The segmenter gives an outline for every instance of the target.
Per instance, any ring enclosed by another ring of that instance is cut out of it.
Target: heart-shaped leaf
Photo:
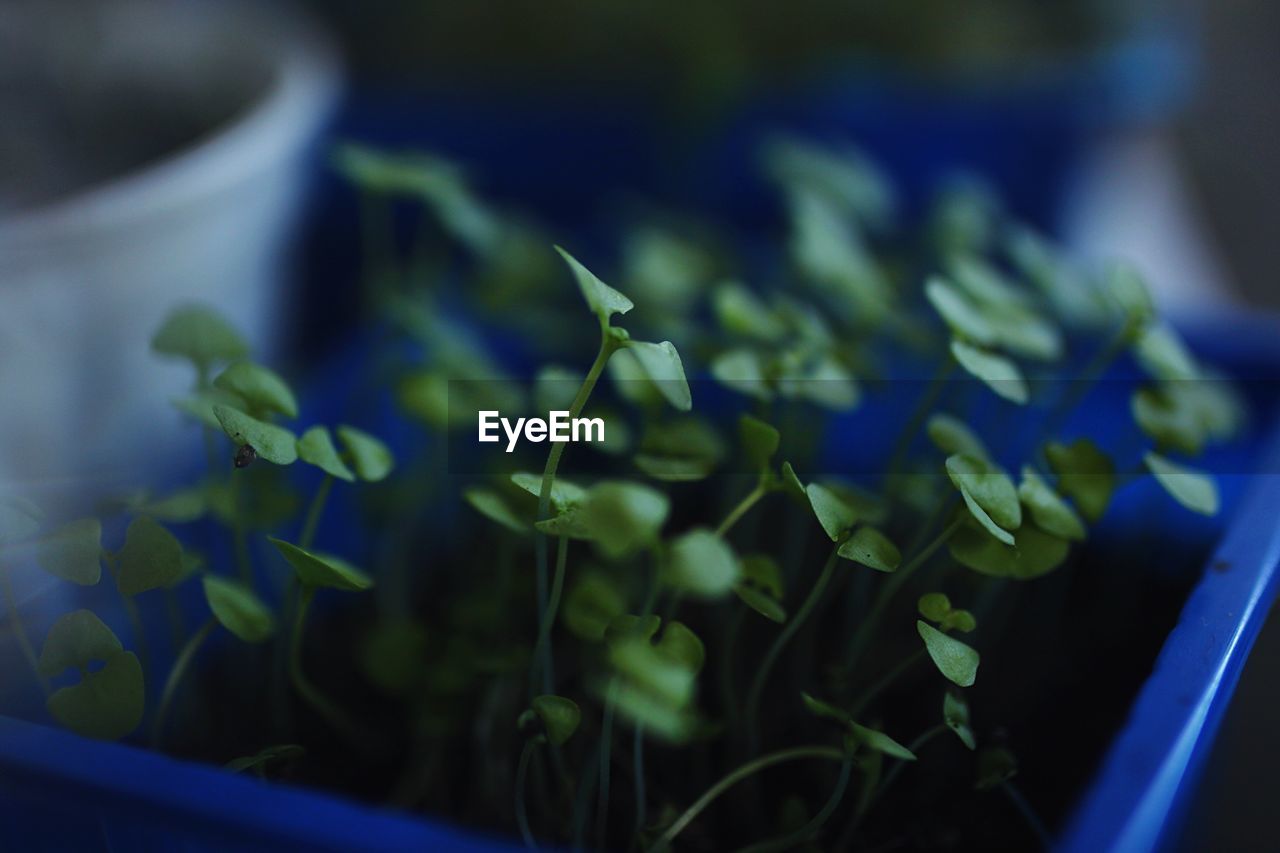
[[[989,264],[976,255],[964,253],[954,255],[948,259],[947,268],[951,280],[983,307],[1000,305],[1025,306],[1029,301],[1028,294]]]
[[[600,642],[604,640],[606,632],[615,619],[625,614],[627,599],[609,577],[598,572],[587,572],[578,577],[567,591],[561,613],[561,620],[570,633],[579,638],[591,642]]]
[[[1021,371],[1015,363],[1009,359],[989,351],[971,345],[956,338],[951,345],[951,352],[963,369],[976,378],[980,380],[999,396],[1016,404],[1023,405],[1029,401],[1029,390]]]
[[[969,709],[965,701],[948,690],[944,697],[943,714],[944,722],[959,738],[964,745],[970,750],[976,750],[976,741],[971,727]]]
[[[587,490],[558,476],[553,479],[549,496],[551,505],[557,512],[562,512],[585,502]],[[511,481],[517,486],[535,497],[540,497],[542,486],[542,476],[526,472],[518,472],[511,475]]]
[[[238,638],[249,643],[261,643],[274,633],[275,623],[273,612],[249,589],[240,583],[214,575],[206,575],[203,579],[203,588],[209,607],[220,624]]]
[[[669,500],[664,494],[644,485],[622,481],[599,483],[590,489],[580,507],[558,518],[538,523],[539,530],[558,535],[568,535],[592,540],[609,557],[620,557],[654,542],[669,512]]]
[[[107,659],[100,670],[82,675],[81,683],[56,690],[47,701],[47,709],[59,723],[83,736],[104,740],[117,740],[134,731],[141,722],[144,711],[145,694],[142,668],[136,656],[130,652],[118,652]]]
[[[929,655],[941,673],[950,681],[961,687],[970,687],[975,681],[980,658],[978,652],[968,645],[945,634],[922,620],[917,620],[917,629],[924,642]]]
[[[609,659],[614,669],[620,677],[658,702],[672,708],[685,708],[692,702],[695,690],[696,672],[681,662],[660,651],[647,640],[632,636],[610,644]]]
[[[712,599],[727,596],[739,580],[741,571],[737,558],[728,544],[711,530],[695,529],[675,539],[671,544],[662,577],[665,584],[694,597]]]
[[[1047,460],[1057,478],[1060,491],[1072,499],[1086,519],[1096,523],[1105,513],[1115,488],[1116,479],[1115,468],[1109,457],[1088,439],[1080,439],[1069,445],[1050,443],[1045,449]]]
[[[712,361],[710,367],[711,375],[727,388],[754,398],[768,401],[773,398],[773,392],[768,380],[769,375],[764,360],[756,351],[747,349],[734,349],[717,355]]]
[[[886,572],[893,572],[899,567],[902,557],[900,550],[883,533],[869,526],[861,526],[844,542],[840,546],[838,552],[840,556],[876,570]]]
[[[946,469],[952,482],[960,492],[970,512],[977,521],[998,539],[1008,545],[1014,544],[1014,537],[1010,531],[1018,529],[1022,523],[1022,513],[1017,490],[1009,476],[987,460],[969,455],[960,454],[949,457],[946,462]]]
[[[964,422],[953,416],[946,414],[936,414],[929,419],[926,428],[927,434],[934,445],[946,455],[965,454],[989,461],[991,457],[984,443]]]
[[[1216,515],[1220,507],[1220,498],[1216,483],[1211,477],[1198,470],[1174,462],[1154,452],[1148,452],[1144,457],[1145,464],[1161,485],[1176,501],[1191,511],[1208,516]]]
[[[1083,523],[1073,508],[1062,499],[1032,467],[1024,465],[1019,492],[1020,499],[1029,512],[1032,519],[1040,529],[1061,539],[1078,541],[1086,538],[1087,532]]]
[[[296,448],[299,459],[320,469],[332,476],[348,482],[355,482],[356,475],[340,457],[327,427],[318,424],[308,429],[297,442]]]
[[[949,541],[949,552],[960,564],[981,574],[1025,580],[1039,577],[1059,567],[1070,553],[1070,543],[1041,530],[1033,524],[1025,524],[1019,531],[1016,545],[1010,546],[992,536],[985,528],[969,525],[962,527]]]
[[[581,721],[581,712],[579,706],[573,701],[563,697],[552,695],[542,695],[532,699],[532,708],[541,720],[550,742],[557,746],[563,745],[576,731]]]
[[[61,617],[50,627],[37,666],[42,675],[52,678],[71,668],[84,669],[93,661],[105,661],[123,651],[123,647],[116,635],[93,612],[81,609],[67,614]]]
[[[116,576],[117,585],[122,595],[131,596],[154,589],[167,587],[186,574],[181,543],[169,531],[148,517],[143,516],[134,520],[127,528],[125,545],[119,553],[119,566]]]
[[[274,537],[267,538],[294,569],[300,581],[304,586],[329,588],[346,591],[363,591],[372,587],[374,582],[371,577],[339,557],[309,551]]]
[[[934,592],[925,594],[918,599],[917,608],[920,615],[932,622],[941,622],[951,612],[952,608],[949,597],[943,593]]]
[[[153,337],[151,343],[152,350],[159,354],[188,359],[202,370],[217,362],[233,361],[244,357],[248,352],[248,346],[244,340],[218,313],[206,307],[192,306],[178,309],[170,314]]]
[[[813,511],[824,531],[833,542],[840,540],[858,520],[856,512],[831,489],[816,483],[810,483],[804,490]]]
[[[786,623],[787,615],[786,611],[777,598],[772,597],[767,593],[755,587],[740,582],[734,588],[735,593],[741,601],[753,610],[771,621],[780,624]]]
[[[355,471],[359,478],[368,482],[376,482],[385,479],[394,468],[394,458],[388,446],[375,437],[357,428],[346,425],[341,425],[336,428],[338,437],[350,458]]]
[[[99,581],[101,573],[101,524],[97,519],[87,518],[71,522],[58,528],[37,543],[36,558],[38,565],[48,573],[80,585],[94,585]]]
[[[287,384],[279,375],[267,368],[249,361],[239,361],[230,365],[213,380],[214,387],[233,393],[245,401],[251,411],[260,415],[278,413],[290,418],[297,418],[298,406],[295,396]]]
[[[769,424],[744,413],[739,420],[739,428],[741,443],[747,458],[753,470],[767,470],[773,457],[777,452],[780,442],[780,432]]]
[[[673,407],[680,411],[689,411],[692,406],[691,394],[680,357],[674,345],[668,340],[657,344],[639,341],[628,341],[625,345],[627,349],[634,357],[644,372]]]
[[[1131,401],[1131,409],[1136,423],[1143,432],[1160,446],[1191,455],[1198,455],[1209,440],[1209,431],[1199,409],[1189,404],[1192,399],[1189,395],[1178,393],[1171,388],[1146,387],[1137,390]]]
[[[681,622],[671,621],[665,627],[655,648],[671,660],[695,673],[701,670],[705,662],[705,647],[697,635]]]
[[[44,516],[43,512],[33,503],[23,498],[14,496],[0,497],[0,545],[23,540],[37,533]]]
[[[288,429],[256,419],[237,409],[222,405],[214,405],[213,410],[214,414],[225,433],[237,446],[249,445],[260,458],[278,465],[290,465],[297,459],[296,436]]]
[[[1056,361],[1064,355],[1065,344],[1062,334],[1056,326],[1034,311],[1011,305],[999,305],[988,308],[987,317],[995,332],[997,347],[1009,354],[1023,358],[1046,362]]]
[[[580,290],[589,307],[599,318],[602,324],[607,325],[612,314],[625,314],[634,307],[632,301],[620,292],[605,284],[565,250],[557,245],[556,250],[567,263],[574,275]]]
[[[927,282],[925,290],[928,300],[954,334],[960,339],[987,346],[994,345],[996,341],[995,331],[977,305],[966,295],[941,278],[934,277]]]

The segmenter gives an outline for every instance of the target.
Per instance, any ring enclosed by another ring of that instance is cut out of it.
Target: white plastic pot
[[[283,261],[319,151],[316,142],[338,96],[337,64],[327,43],[306,21],[281,9],[232,3],[122,2],[98,7],[92,48],[110,54],[103,66],[140,79],[148,75],[179,75],[185,91],[225,98],[229,86],[243,86],[247,72],[261,82],[231,119],[194,142],[142,167],[36,207],[0,215],[0,492],[84,499],[99,496],[146,471],[162,473],[194,435],[168,403],[189,388],[192,373],[181,365],[159,362],[149,351],[149,336],[173,307],[194,302],[213,305],[236,323],[259,354],[268,351],[286,299]],[[76,14],[76,4],[54,4],[64,14]],[[59,27],[45,23],[39,32],[55,37]]]

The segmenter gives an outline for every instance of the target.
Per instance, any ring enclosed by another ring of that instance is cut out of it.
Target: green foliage
[[[275,413],[296,419],[298,412],[297,401],[292,391],[280,376],[266,367],[247,361],[239,361],[230,365],[213,380],[213,387],[235,395],[246,403],[252,413],[259,417],[265,417]]]
[[[533,519],[531,515],[520,512],[506,496],[493,489],[478,487],[474,487],[464,490],[463,498],[475,509],[487,518],[516,533],[527,533],[532,531]]]
[[[1220,507],[1220,496],[1215,482],[1204,473],[1173,461],[1154,452],[1148,452],[1144,457],[1145,464],[1163,488],[1180,504],[1193,512],[1208,516],[1216,515]]]
[[[40,673],[51,677],[73,667],[80,672],[80,683],[58,689],[47,700],[48,711],[59,723],[84,736],[106,740],[118,739],[132,732],[141,722],[144,711],[144,689],[142,669],[135,655],[125,651],[113,632],[89,610],[79,610],[61,617],[51,628],[45,641],[39,662]],[[93,663],[102,663],[101,669],[91,672],[88,667]]]
[[[968,687],[974,684],[980,659],[978,652],[966,644],[949,636],[923,621],[917,620],[917,628],[929,655],[940,672],[950,681],[960,687]]]
[[[951,481],[960,492],[971,515],[994,537],[1007,545],[1014,545],[1013,531],[1022,526],[1022,512],[1017,489],[1006,473],[984,458],[961,454],[949,457],[946,462],[946,470]]]
[[[668,498],[656,490],[640,484],[622,481],[599,483],[588,490],[581,504],[554,518],[537,523],[537,528],[548,533],[593,541],[607,557],[620,557],[654,543],[671,507]]]
[[[858,520],[855,510],[832,490],[818,483],[810,483],[804,490],[812,510],[826,534],[834,542],[841,540]]]
[[[669,340],[657,344],[639,341],[630,340],[625,343],[628,352],[633,356],[643,372],[654,384],[666,400],[679,411],[688,412],[692,407],[691,394],[680,357],[673,344]]]
[[[705,479],[717,466],[724,454],[724,447],[718,432],[705,421],[690,417],[652,424],[646,430],[634,460],[639,469],[655,479],[668,482],[687,482]]]
[[[236,446],[251,446],[258,457],[279,465],[289,465],[297,460],[297,437],[289,430],[274,424],[259,420],[237,409],[223,405],[213,405],[213,413],[223,430]]]
[[[949,690],[944,697],[943,716],[945,724],[952,730],[966,747],[971,751],[976,749],[976,740],[970,724],[970,712],[967,704],[963,699]]]
[[[1031,518],[1040,529],[1059,538],[1069,540],[1083,540],[1087,534],[1085,526],[1073,508],[1061,498],[1031,466],[1024,466],[1018,491],[1020,499],[1029,512]]]
[[[581,711],[576,703],[566,698],[553,695],[544,695],[533,698],[532,708],[542,722],[549,740],[556,746],[565,744],[578,728],[581,721]]]
[[[220,624],[238,638],[248,643],[261,643],[270,638],[275,631],[275,620],[272,611],[245,585],[232,580],[214,575],[205,575],[202,580],[206,600],[213,614]]]
[[[609,627],[616,619],[624,614],[627,606],[627,599],[610,578],[599,572],[588,572],[580,576],[568,590],[562,611],[561,618],[566,628],[577,638],[590,642],[602,642]]]
[[[724,597],[731,593],[740,577],[741,571],[737,557],[727,543],[712,531],[704,529],[695,529],[676,538],[670,545],[662,577],[666,585],[698,598],[713,599]]]
[[[781,624],[785,622],[787,617],[786,610],[780,603],[783,595],[782,574],[778,564],[771,558],[766,555],[757,554],[745,557],[740,561],[741,577],[734,587],[734,592],[744,604],[771,621]]]
[[[24,540],[35,534],[39,529],[44,517],[43,512],[33,503],[23,498],[14,496],[0,497],[0,545]]]
[[[951,350],[953,356],[964,370],[985,384],[1000,397],[1019,405],[1025,405],[1029,400],[1029,390],[1021,371],[1013,361],[998,354],[967,343],[959,339],[952,341]]]
[[[357,476],[340,457],[327,427],[318,424],[305,431],[295,444],[299,460],[319,468],[329,475],[348,482],[354,482]]]
[[[962,454],[984,460],[990,460],[991,456],[981,439],[960,419],[948,414],[936,414],[930,418],[926,425],[927,434],[935,446],[947,456]]]
[[[182,546],[175,536],[159,524],[144,516],[134,520],[128,527],[124,546],[118,555],[119,565],[116,575],[117,586],[123,595],[132,596],[154,589],[167,587],[186,574]]]
[[[1115,466],[1107,455],[1088,439],[1079,439],[1071,444],[1051,443],[1045,447],[1046,458],[1058,479],[1058,487],[1061,492],[1072,499],[1086,519],[1094,523],[1104,515],[1116,486]]]
[[[634,308],[634,303],[624,295],[603,282],[565,250],[557,245],[556,250],[566,262],[573,273],[579,288],[590,310],[597,315],[602,325],[608,325],[613,314],[625,314]]]
[[[939,628],[945,632],[953,630],[968,633],[976,629],[976,621],[972,614],[966,610],[953,608],[949,597],[942,593],[926,593],[920,597],[917,603],[918,612],[927,620],[937,623]]]
[[[268,537],[268,541],[273,545],[293,568],[300,583],[307,587],[330,588],[343,591],[363,591],[372,587],[374,582],[371,577],[341,558],[331,555],[313,552],[273,537]]]
[[[1052,571],[1064,563],[1070,553],[1070,543],[1043,531],[1033,524],[1024,524],[1019,530],[1016,545],[1009,545],[994,536],[985,528],[974,525],[963,525],[949,541],[951,556],[962,565],[981,574],[1024,580],[1034,579]]]
[[[99,581],[101,574],[101,524],[97,519],[87,518],[71,522],[56,529],[39,541],[36,546],[36,559],[41,568],[53,575],[80,585],[94,585]]]
[[[356,475],[362,480],[369,482],[377,482],[386,478],[392,471],[395,465],[394,458],[389,448],[380,440],[366,432],[347,425],[340,425],[336,429],[339,440],[343,446]]]
[[[747,459],[753,468],[763,471],[768,470],[772,459],[780,446],[780,432],[771,425],[749,415],[742,415],[739,421],[740,441]]]
[[[862,526],[857,528],[849,538],[840,544],[838,551],[840,556],[876,570],[884,572],[894,572],[901,563],[902,555],[899,549],[882,533],[873,527]]]
[[[52,625],[46,638],[38,664],[40,673],[48,677],[53,677],[70,668],[85,669],[93,662],[106,661],[123,651],[123,646],[113,632],[95,614],[87,610],[78,610],[61,617]]]
[[[216,312],[205,307],[194,306],[177,309],[170,314],[151,340],[151,349],[158,354],[185,359],[193,363],[200,371],[207,371],[209,367],[220,362],[228,362],[243,358],[248,354],[248,346],[241,336]]]

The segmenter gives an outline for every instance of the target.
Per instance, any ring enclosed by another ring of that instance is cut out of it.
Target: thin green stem
[[[964,524],[963,518],[958,518],[949,525],[904,566],[889,576],[866,619],[856,633],[845,666],[845,672],[852,672],[871,637],[873,636],[889,603],[915,572],[927,562]]]
[[[609,334],[606,326],[602,326],[602,340],[596,357],[570,406],[569,417],[571,421],[580,415],[608,360],[621,344]],[[568,442],[553,442],[544,468],[539,495],[537,518],[543,520],[549,518],[551,492],[557,470]],[[546,619],[545,611],[549,605],[544,596],[547,586],[548,564],[547,535],[539,530],[535,537],[536,579],[539,598],[540,627]],[[543,651],[544,665],[551,656],[549,643]],[[535,689],[531,680],[530,693]]]
[[[948,354],[945,362],[938,369],[915,408],[907,424],[900,434],[885,472],[886,479],[891,478],[903,464],[915,440],[946,386],[957,365],[955,359]]]
[[[49,682],[39,670],[38,658],[27,634],[18,610],[16,600],[8,570],[0,566],[0,581],[5,599],[11,629],[24,657],[27,661],[34,676],[38,682],[44,695],[48,696],[50,692]]]
[[[151,673],[149,648],[140,614],[136,604],[132,597],[121,592],[120,596],[135,639],[141,666],[145,676]]]
[[[909,670],[924,660],[927,655],[927,649],[921,648],[910,655],[889,671],[863,693],[850,711],[851,716],[855,719],[881,694]]]
[[[1042,850],[1052,849],[1053,845],[1052,837],[1044,824],[1018,789],[1010,781],[1004,781],[1000,786],[1008,798],[1023,817],[1029,827],[1036,836]]]
[[[678,817],[648,850],[653,853],[667,846],[694,820],[721,795],[736,784],[756,773],[775,765],[792,761],[811,759],[831,760],[843,762],[847,760],[846,752],[833,747],[806,746],[785,749],[756,758],[735,769],[713,785]]]
[[[298,597],[290,640],[289,670],[292,684],[302,699],[336,730],[352,740],[360,740],[360,731],[337,706],[314,686],[305,676],[301,662],[301,652],[307,614],[316,591],[314,586],[304,585]]]
[[[232,534],[234,551],[241,581],[248,587],[253,588],[253,573],[251,556],[248,546],[246,528],[242,503],[242,486],[243,474],[233,471],[230,477],[230,505],[232,516]]]
[[[778,837],[749,845],[741,849],[738,853],[767,853],[794,849],[804,843],[813,839],[834,813],[845,795],[852,771],[852,759],[846,758],[841,765],[840,773],[833,791],[821,810],[809,821],[798,830]]]
[[[559,536],[557,546],[556,563],[549,595],[546,606],[541,614],[538,635],[531,663],[530,684],[537,683],[539,669],[541,673],[542,689],[544,693],[552,693],[554,689],[554,664],[550,651],[551,646],[550,637],[562,595],[566,571],[569,538],[565,536]]]
[[[762,695],[772,670],[785,647],[800,629],[820,600],[833,574],[838,558],[838,546],[835,546],[808,596],[769,648],[758,669],[748,694],[745,716],[751,737],[751,751],[754,752],[758,738],[757,723],[758,710]]]
[[[611,681],[605,697],[600,742],[598,797],[597,803],[596,848],[601,851],[606,849],[611,776],[611,753],[617,684],[616,679]]]
[[[859,804],[854,814],[842,831],[836,849],[849,849],[852,845],[853,835],[870,809],[886,792],[912,762],[898,760],[874,791]],[[908,744],[907,749],[917,755],[929,741],[950,730],[945,724],[938,724],[925,731]]]
[[[332,475],[326,474],[313,497],[298,539],[298,547],[305,550],[310,548],[314,541],[315,536],[323,510],[332,487],[334,479]]]
[[[646,821],[647,803],[646,783],[644,767],[644,730],[643,723],[637,721],[634,731],[633,748],[633,769],[635,804],[635,821],[632,837],[638,837],[643,830]]]
[[[723,538],[742,517],[761,499],[767,494],[767,487],[761,482],[735,506],[716,529],[715,534]]]
[[[516,771],[514,808],[516,819],[522,839],[527,847],[532,850],[538,849],[529,824],[525,801],[525,793],[529,764],[533,754],[534,744],[533,740],[526,740],[521,752]]]
[[[166,718],[180,682],[200,648],[219,623],[212,615],[187,642],[176,657],[164,686],[152,730],[151,744],[153,748],[159,749]]]

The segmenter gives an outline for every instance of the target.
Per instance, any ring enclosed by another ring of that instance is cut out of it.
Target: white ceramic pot
[[[187,389],[192,377],[184,366],[159,362],[149,351],[150,335],[169,310],[184,303],[206,303],[222,311],[241,329],[259,354],[269,349],[287,299],[283,264],[309,179],[319,161],[318,139],[339,93],[337,64],[327,42],[304,20],[278,6],[153,1],[104,3],[95,8],[91,39],[84,43],[84,26],[73,27],[83,50],[98,52],[92,72],[172,81],[192,97],[225,104],[228,97],[244,97],[234,116],[193,141],[138,168],[43,203],[0,212],[0,492],[97,497],[139,476],[181,463],[175,456],[193,434],[168,403]],[[64,26],[46,16],[34,38],[60,39]],[[60,15],[77,15],[77,3],[52,4]],[[43,46],[24,41],[37,63]],[[54,11],[43,3],[27,5],[41,12]]]

